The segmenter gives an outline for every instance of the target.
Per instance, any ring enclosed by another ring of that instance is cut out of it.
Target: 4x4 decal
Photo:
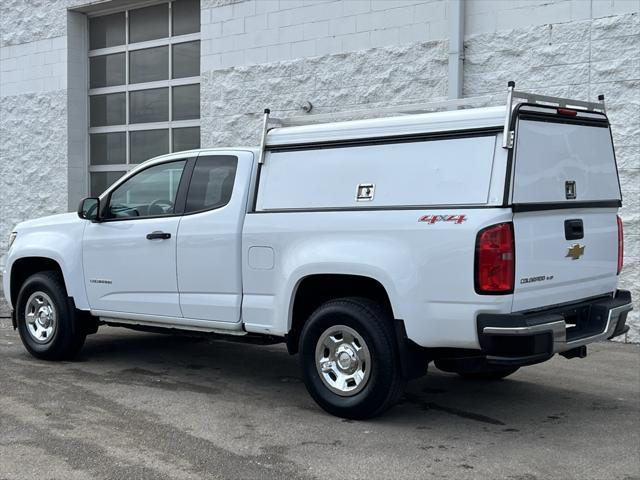
[[[455,215],[424,215],[418,219],[419,222],[423,222],[429,224],[434,224],[438,222],[452,222],[456,224],[460,224],[467,220],[466,215],[462,214],[463,215],[459,214]]]

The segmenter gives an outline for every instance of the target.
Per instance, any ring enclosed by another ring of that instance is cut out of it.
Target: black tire
[[[57,271],[43,271],[28,277],[21,287],[16,302],[16,315],[19,333],[23,344],[27,350],[35,357],[46,360],[62,360],[74,358],[84,344],[86,333],[79,323],[75,313],[68,301],[66,290],[62,276]],[[44,293],[51,302],[55,316],[55,327],[49,337],[37,341],[30,331],[26,319],[26,308],[30,298],[39,293]]]
[[[455,372],[462,377],[469,380],[480,381],[493,381],[503,379],[519,370],[519,367],[505,367],[501,368],[489,368],[483,371],[463,372]]]
[[[309,318],[301,333],[299,348],[303,380],[308,391],[314,400],[327,412],[340,417],[352,419],[365,419],[379,415],[391,407],[397,402],[404,390],[405,380],[401,374],[399,358],[392,317],[378,304],[368,299],[356,297],[348,297],[329,301],[320,306]],[[320,376],[316,362],[316,347],[322,335],[328,330],[339,325],[347,326],[354,331],[364,342],[370,354],[370,363],[368,367],[366,380],[362,380],[364,384],[357,393],[340,395],[331,390]]]

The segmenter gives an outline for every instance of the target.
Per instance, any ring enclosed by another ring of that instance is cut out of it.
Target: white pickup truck
[[[623,256],[620,189],[609,123],[602,102],[581,102],[515,92],[510,83],[506,106],[425,113],[414,113],[386,118],[274,127],[267,110],[261,148],[202,149],[157,157],[137,166],[98,197],[83,200],[78,211],[20,223],[12,234],[3,279],[5,295],[13,310],[13,321],[27,350],[36,357],[51,360],[74,357],[88,335],[104,324],[153,331],[187,330],[209,335],[234,335],[267,342],[285,342],[291,353],[299,353],[304,382],[311,395],[327,412],[352,419],[380,415],[400,397],[406,380],[425,374],[428,364],[473,379],[498,379],[559,353],[568,358],[585,356],[587,344],[623,334],[631,302],[630,292],[616,289]]]

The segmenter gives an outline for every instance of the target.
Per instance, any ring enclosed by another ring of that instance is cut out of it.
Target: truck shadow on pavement
[[[312,400],[301,381],[297,357],[290,357],[283,345],[259,346],[195,337],[141,333],[107,327],[89,337],[76,362],[44,362],[31,357],[23,350],[16,332],[8,328],[0,333],[0,385],[8,385],[0,395],[0,458],[4,444],[12,448],[0,463],[0,471],[18,472],[6,478],[31,478],[18,459],[41,455],[61,466],[56,478],[76,478],[63,472],[83,470],[91,473],[77,478],[177,478],[176,470],[185,478],[435,478],[478,478],[538,479],[549,478],[631,478],[626,474],[637,471],[638,405],[637,361],[640,351],[637,346],[599,344],[585,360],[554,359],[538,366],[523,369],[506,380],[488,383],[470,382],[432,368],[427,376],[410,382],[399,404],[377,419],[359,421],[337,418],[322,411]],[[356,460],[364,475],[344,476],[345,468]],[[612,474],[610,458],[621,458]],[[573,472],[588,469],[590,475],[576,477]]]
[[[289,355],[283,345],[261,346],[186,336],[123,332],[112,328],[103,328],[100,334],[89,337],[78,361],[68,363],[74,374],[86,380],[157,388],[162,390],[223,396],[232,391],[244,391],[244,401],[251,403],[253,397],[274,405],[284,405],[325,415],[308,396],[300,377],[297,357]],[[623,402],[607,395],[606,391],[581,388],[580,381],[588,383],[593,367],[584,362],[558,359],[553,366],[546,364],[525,368],[505,380],[489,382],[468,381],[451,374],[440,372],[431,365],[427,376],[410,382],[400,403],[384,416],[370,422],[389,422],[412,423],[428,419],[425,429],[433,428],[440,422],[456,419],[477,427],[498,427],[508,432],[541,422],[550,424],[581,423],[581,417],[605,416],[625,407]],[[585,370],[585,378],[581,379],[581,370]]]

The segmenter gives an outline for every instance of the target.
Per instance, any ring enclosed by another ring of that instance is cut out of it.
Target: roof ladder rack
[[[282,118],[271,117],[269,108],[264,110],[262,130],[258,163],[263,165],[265,160],[267,134],[271,128],[301,126],[342,121],[347,120],[352,120],[356,117],[367,118],[378,118],[382,116],[391,116],[410,115],[465,108],[476,108],[480,106],[484,106],[491,101],[491,96],[479,96],[466,98],[432,102],[399,105],[395,106],[360,109],[330,113]]]
[[[523,92],[515,90],[515,81],[508,81],[507,98],[502,147],[508,149],[513,148],[514,136],[515,132],[511,128],[513,110],[520,103],[536,104],[542,106],[571,109],[575,110],[605,113],[604,95],[598,95],[598,102],[593,102],[567,99]]]
[[[271,118],[271,121],[276,121],[278,126],[284,127],[301,126],[350,120],[357,120],[369,118],[377,118],[391,116],[413,115],[418,114],[467,108],[475,108],[485,106],[491,103],[492,97],[488,95],[483,96],[449,100],[429,102],[406,104],[384,107],[374,107],[327,113],[299,116],[284,118]]]
[[[262,132],[260,146],[260,152],[258,160],[258,164],[264,164],[265,156],[266,144],[267,134],[269,129],[270,113],[270,109],[265,109],[264,111]]]
[[[443,101],[366,109],[305,116],[292,117],[283,119],[270,117],[270,109],[264,109],[263,125],[258,163],[263,165],[265,158],[268,129],[274,127],[281,127],[300,126],[332,122],[343,120],[351,120],[355,116],[375,114],[379,117],[387,114],[392,115],[408,115],[478,106],[491,100],[491,96],[483,96]],[[598,102],[581,101],[528,93],[515,90],[515,81],[508,81],[507,98],[503,135],[502,148],[509,149],[513,147],[515,133],[511,128],[513,112],[518,104],[524,103],[549,107],[564,108],[589,112],[605,113],[604,95],[598,95]]]

